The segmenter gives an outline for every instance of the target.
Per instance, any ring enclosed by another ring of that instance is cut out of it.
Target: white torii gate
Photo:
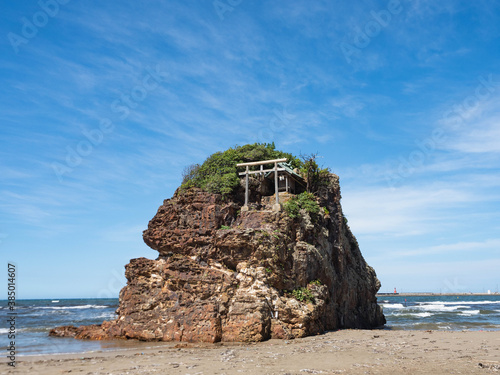
[[[245,188],[245,204],[241,210],[244,211],[248,211],[249,185],[249,175],[270,172],[274,172],[275,178],[275,184],[276,202],[274,206],[273,205],[273,210],[280,211],[281,207],[279,203],[278,175],[278,171],[285,171],[285,168],[278,168],[278,163],[287,161],[286,157],[281,159],[267,160],[263,161],[243,163],[237,164],[237,167],[246,167],[246,172],[240,172],[239,175],[246,175]],[[256,166],[261,165],[260,170],[256,171],[250,171],[249,168],[251,166]],[[266,164],[274,164],[274,168],[265,170],[262,167]]]

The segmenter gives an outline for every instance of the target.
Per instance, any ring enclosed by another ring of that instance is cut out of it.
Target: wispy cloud
[[[413,257],[428,258],[429,256],[442,255],[448,255],[452,254],[456,256],[460,253],[465,252],[471,253],[474,257],[479,258],[487,257],[491,254],[496,254],[500,248],[500,239],[487,239],[483,241],[462,242],[432,246],[409,250],[401,249],[397,251],[394,251],[384,254],[392,259]]]
[[[410,236],[427,234],[436,230],[436,223],[451,223],[453,219],[452,211],[460,207],[465,203],[469,203],[482,199],[457,188],[438,186],[430,184],[418,187],[412,186],[396,189],[369,187],[355,190],[351,187],[348,191],[343,193],[343,201],[344,211],[353,230],[360,235],[397,236]]]

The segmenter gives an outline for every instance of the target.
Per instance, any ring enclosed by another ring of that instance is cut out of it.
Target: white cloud
[[[359,190],[343,189],[343,210],[349,221],[351,227],[355,233],[360,235],[375,234],[382,236],[408,236],[431,232],[435,230],[435,223],[444,219],[452,219],[452,210],[461,204],[476,201],[478,198],[465,191],[455,188],[427,185],[425,186],[409,186],[396,189],[384,188],[379,188],[372,186]]]
[[[443,106],[441,110],[442,114],[436,125],[444,132],[445,143],[436,146],[441,149],[457,151],[465,153],[500,153],[500,111],[498,107],[498,103],[500,99],[500,83],[497,75],[489,74],[481,74],[476,80],[454,103],[448,103]]]
[[[341,114],[347,117],[353,117],[357,116],[359,112],[365,108],[365,104],[359,98],[355,98],[351,95],[335,98],[330,100],[330,103],[333,109],[333,111]]]
[[[465,129],[455,140],[451,141],[448,145],[449,148],[462,152],[469,153],[500,153],[500,116],[494,118],[490,118],[476,125],[474,129]]]
[[[483,241],[461,242],[456,243],[444,244],[409,250],[402,249],[385,254],[392,259],[398,258],[421,257],[427,257],[431,255],[453,254],[455,256],[460,252],[471,252],[478,255],[480,254],[497,253],[500,249],[500,239],[488,239]]]

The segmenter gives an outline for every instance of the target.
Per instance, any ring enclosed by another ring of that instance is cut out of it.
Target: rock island
[[[126,267],[127,284],[120,292],[116,319],[97,325],[77,327],[69,326],[54,328],[50,335],[92,339],[128,338],[149,341],[222,342],[251,342],[267,340],[271,338],[290,339],[346,328],[373,328],[385,325],[385,319],[376,298],[380,283],[373,268],[367,264],[342,212],[339,178],[327,168],[319,168],[314,154],[300,158],[277,150],[273,144],[254,144],[234,148],[213,154],[201,165],[193,165],[185,169],[182,184],[170,199],[165,200],[143,233],[144,242],[159,253],[155,260],[143,258],[132,259]]]

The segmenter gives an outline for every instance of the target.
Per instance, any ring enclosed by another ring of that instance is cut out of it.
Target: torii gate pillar
[[[284,168],[278,168],[278,163],[288,161],[284,158],[283,159],[267,160],[258,162],[254,162],[244,163],[237,164],[237,167],[246,167],[245,172],[238,173],[241,175],[245,175],[245,205],[241,208],[241,212],[248,211],[249,189],[249,174],[261,173],[268,172],[274,172],[275,178],[275,188],[276,200],[273,206],[273,210],[278,212],[281,211],[281,206],[279,202],[278,176],[278,171],[284,171]],[[255,166],[260,164],[261,168],[260,171],[249,171],[249,166]],[[263,170],[262,166],[266,164],[274,164],[274,168],[269,170]]]
[[[273,211],[279,212],[280,210],[281,212],[281,206],[279,203],[279,196],[278,177],[278,170],[277,163],[276,161],[274,166],[275,184],[275,189],[276,201],[273,207]]]

